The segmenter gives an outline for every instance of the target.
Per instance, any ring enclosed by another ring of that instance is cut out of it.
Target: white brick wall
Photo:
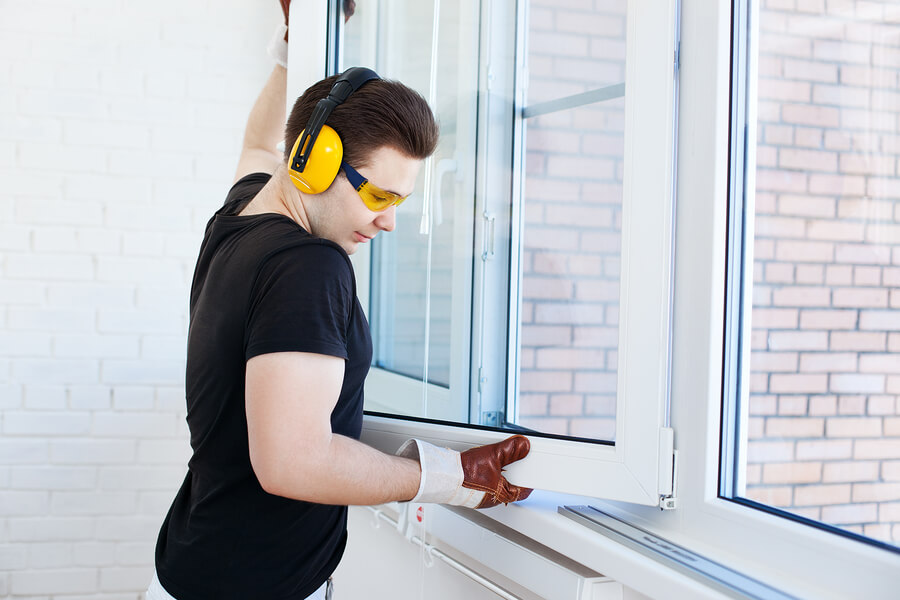
[[[199,0],[134,3],[123,0],[34,0],[5,3],[0,26],[0,598],[135,600],[149,582],[156,533],[184,473],[189,448],[184,420],[183,369],[189,283],[204,224],[229,187],[247,114],[272,65],[263,49],[281,14],[276,3]]]

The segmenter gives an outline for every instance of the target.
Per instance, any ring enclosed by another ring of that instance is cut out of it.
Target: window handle
[[[483,217],[485,222],[484,245],[483,244],[482,260],[485,261],[494,256],[495,236],[495,217],[487,212],[484,212]]]

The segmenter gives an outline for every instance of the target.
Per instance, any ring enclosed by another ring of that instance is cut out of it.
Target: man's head
[[[378,188],[402,196],[411,194],[422,161],[434,152],[440,132],[428,104],[417,92],[398,82],[377,79],[365,83],[332,111],[326,122],[340,136],[343,147],[343,161]],[[311,233],[338,243],[349,253],[382,230],[393,230],[396,207],[374,212],[367,208],[342,169],[326,192],[304,196],[303,204],[310,221]],[[305,127],[317,103],[328,95],[338,76],[331,76],[311,86],[295,103],[285,129],[285,162],[290,161],[290,153],[295,141]]]
[[[423,160],[434,152],[439,136],[439,129],[432,112],[424,98],[414,90],[396,81],[377,79],[365,83],[332,111],[325,123],[338,133],[343,144],[343,160],[356,169],[367,166],[372,152],[382,146],[391,147],[408,157]],[[285,163],[290,159],[289,154],[297,138],[305,127],[317,103],[328,96],[339,75],[334,75],[312,85],[295,102],[285,128]]]

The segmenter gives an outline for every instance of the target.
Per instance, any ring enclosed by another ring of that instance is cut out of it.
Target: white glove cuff
[[[283,39],[288,28],[283,24],[279,24],[275,31],[267,46],[267,53],[275,62],[285,68],[287,68],[288,52],[288,43]]]
[[[396,454],[403,457],[417,459],[421,467],[421,476],[419,488],[412,502],[431,503],[442,503],[474,508],[484,499],[484,492],[463,487],[464,476],[460,453],[454,450],[439,447],[417,439],[410,439],[403,444]]]

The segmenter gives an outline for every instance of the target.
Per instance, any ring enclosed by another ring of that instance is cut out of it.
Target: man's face
[[[380,212],[373,212],[365,205],[355,189],[343,175],[339,174],[332,186],[321,194],[305,196],[304,204],[310,221],[311,233],[339,244],[349,254],[353,254],[360,244],[368,242],[382,231],[391,231],[395,228],[396,205]],[[381,189],[404,196],[409,195],[413,191],[422,160],[408,157],[389,147],[381,147],[370,154],[369,165],[361,168],[354,165],[362,176]]]

